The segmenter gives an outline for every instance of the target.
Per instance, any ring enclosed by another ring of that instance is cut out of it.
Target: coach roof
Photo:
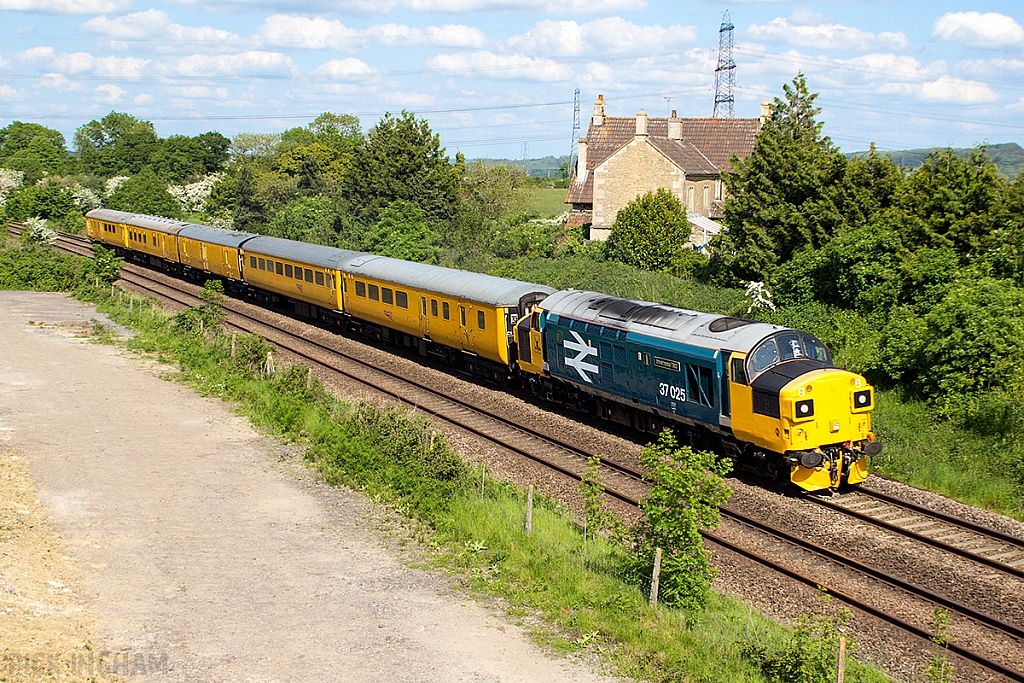
[[[395,284],[495,306],[518,306],[523,297],[532,293],[550,294],[557,291],[550,287],[487,275],[368,254],[365,254],[348,262],[343,269],[351,274],[390,282]]]
[[[150,216],[108,209],[95,209],[87,212],[86,217],[91,219],[132,226],[170,234],[176,234],[183,228],[189,224],[181,220]]]
[[[229,230],[222,228],[198,224],[188,224],[177,233],[180,237],[192,239],[221,246],[237,248],[250,239],[257,237],[257,234]]]
[[[342,265],[354,257],[364,255],[363,253],[273,237],[258,236],[245,242],[242,248],[247,252],[295,261],[305,264],[331,269],[341,269]]]

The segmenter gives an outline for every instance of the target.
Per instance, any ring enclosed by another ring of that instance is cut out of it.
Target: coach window
[[[257,258],[254,256],[250,256],[250,267],[256,268],[257,266]]]
[[[485,329],[485,316],[484,311],[478,311],[477,318],[478,327],[481,331]]]
[[[460,306],[460,322],[462,327],[466,327],[466,311],[464,306]]]
[[[369,284],[369,299],[376,301],[379,300],[379,287],[373,284]]]
[[[450,320],[450,308],[448,302],[442,302],[442,312],[444,320]]]
[[[267,271],[271,274],[275,273],[274,272],[274,263],[276,263],[272,260],[268,259],[267,262]]]
[[[438,304],[437,300],[433,299],[431,301],[431,314],[434,318],[438,316]]]
[[[284,273],[285,277],[291,278],[293,273],[293,267],[289,264],[285,264],[284,269]]]
[[[395,291],[396,302],[397,306],[408,310],[408,296],[406,292],[400,291]]]
[[[324,274],[319,271],[315,273],[315,282],[317,285],[324,286]]]
[[[305,269],[305,281],[309,283],[313,283],[313,272],[309,269]]]
[[[427,300],[424,296],[420,298],[421,301],[422,313],[423,317],[427,315]]]
[[[261,258],[259,258],[258,263],[258,268],[261,270],[265,270],[265,259]]]
[[[278,275],[282,275],[284,266],[281,262],[276,262],[275,265],[275,273]]]
[[[294,270],[294,279],[302,281],[303,277],[303,268],[295,265]]]
[[[393,290],[389,288],[382,288],[381,293],[381,297],[382,303],[387,304],[393,304]]]
[[[356,281],[355,286],[355,292],[357,297],[366,298],[366,285],[364,282]]]

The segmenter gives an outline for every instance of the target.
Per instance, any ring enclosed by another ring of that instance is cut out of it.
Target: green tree
[[[160,148],[160,141],[151,122],[140,120],[126,113],[112,112],[98,121],[94,120],[77,129],[74,138],[74,146],[86,171],[109,178],[118,174],[134,175],[139,173],[144,166],[150,163],[152,155]]]
[[[37,138],[42,138],[55,148],[66,151],[66,144],[64,136],[60,132],[35,123],[25,123],[18,121],[13,121],[12,123],[0,129],[0,160],[3,160],[20,151],[25,150]]]
[[[4,210],[7,218],[13,220],[24,220],[31,217],[38,217],[54,221],[61,224],[76,213],[80,219],[81,213],[74,201],[73,192],[56,182],[48,181],[32,186],[24,186],[7,196]]]
[[[308,154],[303,156],[299,171],[297,186],[300,195],[307,196],[313,196],[324,193],[327,189],[327,184],[316,158]]]
[[[173,218],[181,218],[181,207],[177,200],[168,192],[166,183],[160,179],[150,166],[146,166],[135,176],[120,184],[107,202],[107,207],[116,210]]]
[[[784,99],[775,98],[771,116],[758,132],[752,154],[744,159],[733,158],[733,172],[724,174],[724,181],[731,195],[725,205],[725,222],[729,230],[718,237],[716,251],[723,255],[728,270],[734,277],[746,280],[767,281],[775,267],[804,247],[819,248],[841,226],[860,213],[853,199],[853,192],[846,179],[847,161],[827,136],[822,135],[823,124],[814,118],[821,112],[814,104],[817,95],[809,92],[805,78],[801,72],[790,84],[784,85]]]
[[[313,135],[315,141],[348,155],[354,153],[363,140],[362,130],[358,117],[348,114],[340,115],[325,111],[309,124],[308,129]]]
[[[653,193],[649,192],[633,200],[619,211],[606,244],[608,258],[651,271],[668,270],[679,252],[683,249],[691,234],[690,226],[680,201],[667,190],[662,188]]]
[[[333,245],[336,241],[338,231],[336,227],[337,218],[332,199],[322,197],[300,197],[275,210],[263,232],[269,235],[306,242],[325,245]]]
[[[235,201],[233,222],[234,228],[241,231],[258,232],[267,219],[265,206],[258,200],[255,175],[252,169],[247,165],[241,168],[235,188]]]
[[[167,182],[180,184],[191,178],[205,174],[205,168],[202,146],[197,139],[182,135],[173,135],[161,141],[159,148],[153,154],[151,160],[156,173]]]
[[[514,213],[525,213],[527,209],[529,179],[521,169],[506,163],[498,164],[486,161],[478,161],[466,165],[462,178],[462,196],[468,210],[478,212],[483,219],[497,222]]]
[[[361,248],[372,253],[416,262],[437,264],[440,254],[440,235],[433,229],[426,212],[414,203],[406,201],[397,201],[380,212],[380,220],[364,234]]]
[[[33,184],[47,175],[57,175],[66,172],[70,166],[66,149],[62,146],[54,145],[51,138],[45,135],[38,135],[29,142],[27,146],[14,152],[0,163],[7,168],[21,171],[25,173],[24,183]]]
[[[383,209],[400,200],[414,203],[422,209],[429,220],[448,221],[455,217],[457,212],[462,168],[451,164],[438,135],[434,134],[426,120],[417,118],[411,112],[403,111],[399,118],[389,113],[370,131],[364,143],[354,153],[351,170],[346,175],[340,189],[353,214],[368,224],[377,223]]]
[[[717,458],[713,453],[696,451],[688,446],[680,446],[671,430],[666,429],[659,436],[658,441],[644,448],[641,454],[641,464],[646,470],[645,479],[651,483],[651,490],[639,503],[645,517],[631,529],[633,550],[640,576],[650,577],[656,547],[663,550],[660,601],[667,605],[700,608],[706,604],[715,572],[709,562],[710,553],[704,548],[701,533],[718,525],[720,521],[719,507],[727,502],[732,492],[722,479],[731,469],[731,461]]]

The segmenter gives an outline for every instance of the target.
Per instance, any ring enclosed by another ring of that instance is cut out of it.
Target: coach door
[[[428,307],[428,302],[426,297],[419,297],[420,302],[419,311],[419,329],[422,337],[429,337],[430,332],[429,328]]]

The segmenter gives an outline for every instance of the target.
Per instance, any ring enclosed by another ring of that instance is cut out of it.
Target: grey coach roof
[[[557,292],[543,301],[542,307],[554,314],[627,330],[649,336],[710,349],[727,349],[740,352],[750,351],[756,344],[771,334],[785,328],[768,324],[677,308],[662,304],[624,299],[594,292],[569,290]]]
[[[248,252],[287,259],[321,267],[335,269],[341,269],[342,265],[354,257],[364,255],[363,253],[273,237],[259,236],[245,242],[242,248]]]
[[[496,306],[518,306],[522,297],[531,293],[550,294],[557,291],[550,287],[487,275],[368,254],[364,254],[348,262],[343,269],[351,274],[364,276],[414,288],[426,290],[440,294]]]
[[[235,248],[240,247],[244,242],[258,236],[256,234],[231,230],[199,224],[189,224],[180,230],[179,236],[202,241],[217,245]]]
[[[86,214],[87,218],[134,226],[171,234],[176,234],[183,228],[189,224],[180,220],[136,214],[108,209],[93,209]]]

